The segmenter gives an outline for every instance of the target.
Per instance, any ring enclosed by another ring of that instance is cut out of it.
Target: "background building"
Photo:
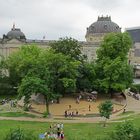
[[[121,32],[121,28],[115,23],[111,21],[111,17],[109,16],[104,17],[102,16],[103,17],[98,17],[98,20],[92,24],[87,28],[87,32],[85,37],[87,42],[98,43],[100,43],[102,41],[105,34],[113,32]]]
[[[81,50],[83,54],[87,56],[89,62],[90,61],[94,60],[97,58],[96,55],[96,51],[99,47],[101,42],[103,41],[103,37],[107,34],[113,32],[118,33],[116,32],[121,32],[121,28],[115,23],[112,21],[110,16],[105,16],[107,17],[100,16],[102,17],[98,17],[97,21],[91,24],[87,29],[86,36],[85,34],[86,41],[80,42],[79,42],[82,46]],[[53,41],[49,40],[31,40],[27,39],[25,34],[18,28],[15,27],[15,25],[13,25],[12,29],[5,35],[0,39],[0,55],[2,55],[7,58],[11,53],[19,49],[22,45],[35,43],[36,44],[40,47],[47,48],[49,47],[49,43]],[[126,29],[130,34],[133,40],[133,46],[129,54],[129,61],[134,67],[136,72],[136,76],[139,76],[140,74],[140,27],[138,28],[130,28]]]
[[[134,27],[132,28],[126,28],[126,30],[130,35],[133,41],[133,45],[129,53],[129,61],[130,63],[134,68],[135,77],[140,77],[140,27]]]

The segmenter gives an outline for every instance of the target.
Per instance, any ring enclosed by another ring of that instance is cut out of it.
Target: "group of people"
[[[140,94],[138,93],[134,93],[130,91],[129,90],[128,95],[133,97],[134,98],[138,100],[140,100]]]
[[[49,131],[48,129],[44,134],[44,138],[47,140],[63,140],[64,138],[64,133],[63,128],[64,130],[64,124],[62,123],[56,123],[58,124],[54,124],[50,125]]]
[[[3,105],[10,102],[12,100],[10,99],[3,99],[0,101],[0,105]]]
[[[91,95],[86,96],[87,101],[89,102],[96,101],[97,97],[95,95],[91,94]],[[76,103],[79,104],[81,99],[83,98],[82,95],[79,95],[76,99]]]
[[[6,99],[2,99],[0,102],[0,105],[10,104],[10,107],[16,107],[17,103],[17,101],[7,98]]]
[[[87,98],[88,103],[89,102],[96,101],[96,97],[93,95],[89,96]]]
[[[74,111],[68,110],[66,110],[64,114],[65,118],[70,117],[78,116],[79,114],[78,110]]]

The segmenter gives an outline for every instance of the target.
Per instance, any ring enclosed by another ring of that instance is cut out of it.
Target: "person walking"
[[[60,129],[63,130],[64,126],[64,124],[62,122],[60,125]]]
[[[57,137],[60,138],[61,137],[61,133],[60,128],[57,128]]]
[[[69,105],[69,109],[71,109],[71,105]]]
[[[60,140],[63,140],[64,138],[64,133],[65,132],[61,131],[60,136]]]
[[[77,109],[76,114],[77,117],[79,113]]]
[[[68,112],[66,110],[65,112],[65,116],[67,119],[68,115]]]
[[[91,105],[89,105],[89,111],[91,111]]]

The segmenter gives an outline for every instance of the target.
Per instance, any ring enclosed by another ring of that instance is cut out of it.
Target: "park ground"
[[[99,117],[90,117],[70,118],[66,118],[68,119],[62,118],[56,118],[50,119],[40,118],[40,117],[35,115],[35,114],[22,113],[14,112],[12,117],[11,112],[7,112],[6,116],[2,113],[0,113],[0,129],[1,127],[0,132],[1,135],[0,140],[4,140],[3,139],[10,129],[15,128],[22,128],[28,131],[32,131],[33,134],[37,136],[42,133],[43,133],[49,128],[50,124],[56,123],[59,122],[63,122],[64,124],[64,129],[65,135],[67,140],[90,140],[94,139],[95,140],[97,139],[106,137],[117,125],[125,121],[126,120],[132,121],[136,127],[140,127],[140,101],[136,100],[133,98],[129,96],[127,96],[127,102],[126,113],[118,112],[120,113],[113,114],[108,122],[107,126],[104,129],[103,124],[103,118]]]

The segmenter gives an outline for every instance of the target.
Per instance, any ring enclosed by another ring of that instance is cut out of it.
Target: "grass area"
[[[101,123],[92,123],[94,124],[86,123],[65,123],[64,125],[64,129],[65,135],[67,140],[95,140],[106,137],[109,133],[113,131],[115,127],[120,123],[118,122],[116,123],[110,123],[106,125],[108,126],[104,128]],[[42,122],[38,122],[16,121],[4,120],[0,120],[0,133],[1,135],[0,140],[3,140],[4,137],[8,131],[12,128],[19,128],[19,127],[28,131],[32,131],[33,134],[37,136],[40,134],[46,132],[49,127],[52,123]],[[140,115],[139,113],[136,117],[136,114],[132,121],[133,122],[135,127],[140,127]]]
[[[95,140],[106,137],[109,133],[113,131],[116,126],[122,122],[118,122],[116,123],[110,123],[106,125],[108,126],[104,128],[101,123],[92,123],[94,124],[86,123],[65,123],[64,125],[64,129],[65,135],[67,140]],[[10,129],[15,128],[19,128],[19,127],[23,129],[28,131],[32,131],[33,134],[37,136],[40,134],[46,132],[49,127],[52,123],[42,122],[34,122],[28,121],[30,122],[24,121],[16,121],[4,120],[0,120],[0,133],[1,135],[0,140],[4,140],[3,139]],[[135,127],[140,127],[140,114],[137,114],[132,117],[133,120],[132,121]]]
[[[2,112],[1,111],[0,116],[5,117],[28,117],[35,118],[36,116],[32,114],[30,114],[23,112]]]
[[[121,118],[117,119],[115,119],[115,121],[119,121],[128,120],[133,120],[140,119],[140,114],[131,114],[127,113],[129,114]]]
[[[65,135],[67,140],[96,140],[98,138],[102,138],[107,135],[110,131],[112,131],[116,125],[116,123],[107,125],[109,126],[106,127],[108,128],[104,128],[100,125],[102,124],[92,124],[80,123],[82,124],[76,123],[78,124],[72,123],[66,123],[68,124],[64,124],[64,129]],[[28,131],[32,131],[33,134],[37,136],[41,133],[43,133],[49,128],[50,124],[50,123],[33,122],[19,121],[0,120],[0,133],[1,135],[0,140],[4,140],[3,139],[7,133],[11,128],[19,128],[19,127]]]

